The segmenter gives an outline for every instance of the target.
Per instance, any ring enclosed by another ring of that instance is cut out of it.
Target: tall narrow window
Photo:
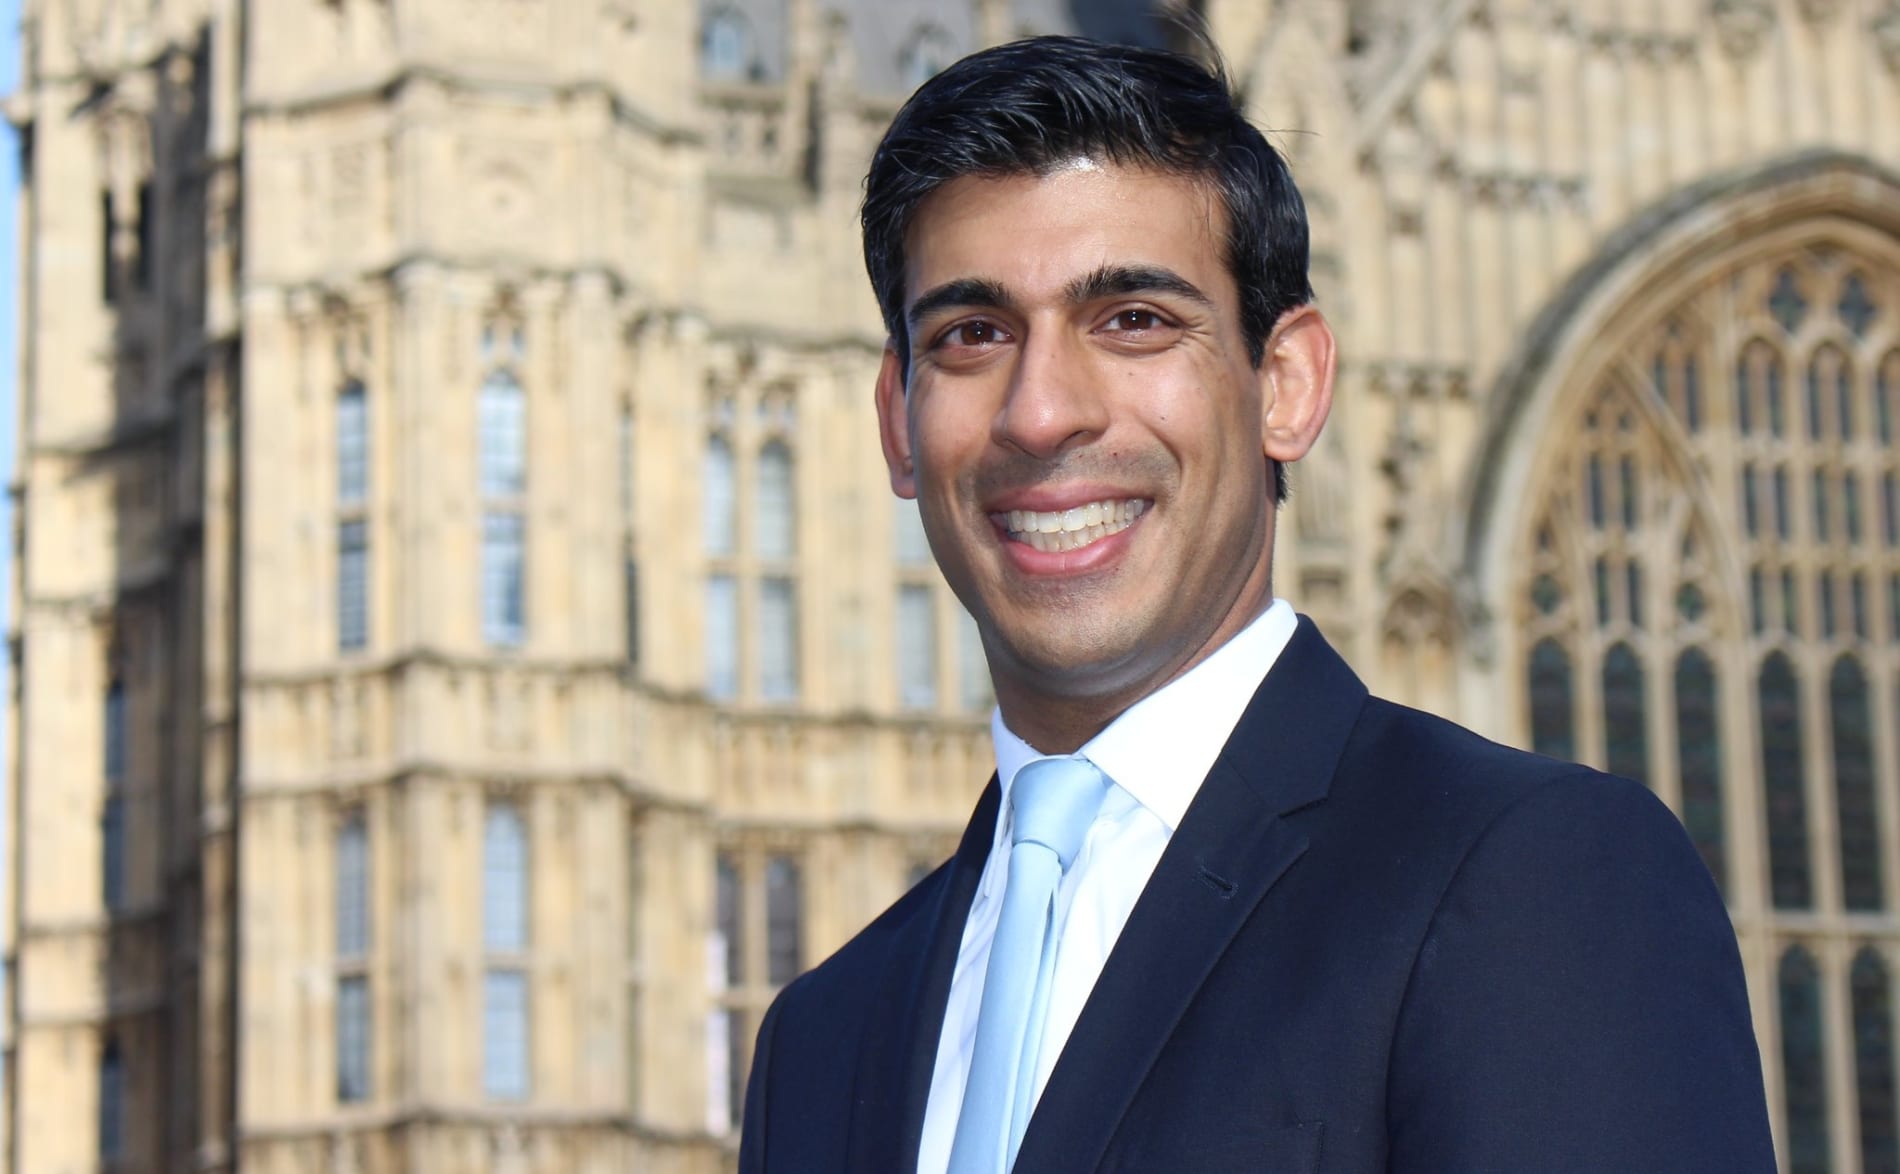
[[[760,581],[759,614],[760,691],[763,699],[770,702],[788,702],[797,700],[799,691],[798,623],[796,591],[792,579],[768,576]]]
[[[101,887],[103,904],[110,912],[124,908],[127,896],[127,841],[128,835],[125,793],[129,730],[127,689],[122,679],[115,677],[108,686],[103,707],[103,755],[104,795],[101,812]]]
[[[763,446],[758,456],[756,489],[757,503],[754,542],[756,551],[763,559],[786,559],[792,557],[795,550],[795,495],[792,457],[789,449],[782,441],[774,440]]]
[[[1841,656],[1831,669],[1829,689],[1832,757],[1838,820],[1843,905],[1850,911],[1878,911],[1883,907],[1880,859],[1880,826],[1876,808],[1871,706],[1867,681],[1858,661],[1853,656]]]
[[[525,521],[526,403],[522,386],[510,371],[497,368],[483,381],[479,399],[479,481],[482,499],[482,618],[484,639],[491,645],[507,647],[520,644],[525,637]]]
[[[767,860],[765,867],[767,930],[767,980],[774,988],[789,982],[802,970],[803,912],[802,881],[798,864],[787,856],[773,856]]]
[[[962,708],[969,712],[983,712],[993,705],[993,686],[980,630],[974,618],[963,608],[957,607],[959,693]]]
[[[722,852],[715,859],[715,913],[714,932],[709,951],[712,958],[714,989],[726,997],[711,1015],[707,1037],[708,1126],[720,1133],[736,1126],[743,1101],[745,1064],[746,1020],[738,1004],[745,978],[743,887],[737,860]]]
[[[133,259],[133,283],[136,290],[145,292],[150,290],[155,256],[157,235],[156,216],[153,186],[149,179],[140,183],[136,193],[135,253]]]
[[[1529,690],[1531,709],[1532,748],[1538,753],[1565,760],[1574,760],[1574,712],[1570,658],[1561,645],[1553,639],[1545,639],[1532,650],[1529,668]]]
[[[736,547],[736,513],[737,497],[735,484],[733,451],[729,441],[722,435],[715,434],[707,439],[702,464],[702,544],[707,555],[721,557],[732,555]]]
[[[366,818],[361,810],[349,813],[338,828],[335,846],[335,903],[337,980],[335,1015],[336,1095],[340,1104],[366,1101],[370,1094],[370,1052],[371,1030],[367,965],[370,946],[370,904],[368,836]]]
[[[1712,662],[1702,650],[1691,647],[1678,657],[1674,678],[1679,771],[1682,790],[1682,820],[1692,840],[1719,888],[1727,890],[1720,744],[1716,679]]]
[[[1789,1161],[1788,1174],[1830,1174],[1830,1163],[1822,1024],[1821,992],[1815,965],[1806,950],[1798,946],[1788,949],[1780,963],[1778,984],[1785,1113]]]
[[[366,388],[361,381],[352,379],[340,390],[335,404],[337,529],[337,586],[336,609],[337,642],[340,651],[363,649],[368,640],[368,526],[366,514],[369,473],[369,444]]]
[[[483,843],[483,941],[487,958],[484,985],[483,1088],[488,1098],[500,1100],[523,1100],[530,1094],[530,1007],[526,959],[529,937],[528,845],[526,828],[520,810],[510,803],[490,803],[485,812]]]
[[[109,189],[101,192],[100,206],[100,291],[102,299],[108,306],[115,303],[119,294],[117,277],[118,269],[115,241],[117,230],[114,196]]]
[[[1608,772],[1648,783],[1647,737],[1644,670],[1630,645],[1619,642],[1605,656],[1602,673],[1606,763]]]
[[[1896,1096],[1889,973],[1876,950],[1872,946],[1861,949],[1853,961],[1850,975],[1861,1174],[1900,1174],[1900,1131],[1896,1124]]]
[[[97,1147],[101,1162],[115,1162],[125,1158],[127,1135],[127,1075],[124,1061],[116,1041],[108,1040],[101,1054],[98,1072],[98,1102]]]
[[[902,704],[908,709],[929,709],[935,707],[937,691],[936,625],[933,592],[929,585],[907,584],[899,587],[897,636],[899,691]]]
[[[1802,732],[1797,683],[1792,665],[1784,654],[1775,651],[1765,659],[1758,678],[1758,723],[1769,842],[1770,887],[1773,906],[1778,909],[1811,909],[1812,895],[1805,785],[1802,768]]]
[[[713,575],[707,580],[705,601],[706,687],[708,696],[716,700],[730,700],[737,695],[739,668],[739,620],[736,582],[731,575]]]

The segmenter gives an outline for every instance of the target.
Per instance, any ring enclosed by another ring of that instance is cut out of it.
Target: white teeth
[[[1007,512],[1007,528],[1013,537],[1041,551],[1053,553],[1081,548],[1126,528],[1146,511],[1147,503],[1139,499],[1099,501],[1057,512],[1017,510]]]

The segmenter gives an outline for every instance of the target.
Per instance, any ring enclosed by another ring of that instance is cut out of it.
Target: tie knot
[[[1039,759],[1022,767],[1013,781],[1011,802],[1014,814],[1012,845],[1033,841],[1055,852],[1064,871],[1071,865],[1106,793],[1106,778],[1090,761],[1076,756]]]

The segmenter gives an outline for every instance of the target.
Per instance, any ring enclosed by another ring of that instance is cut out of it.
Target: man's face
[[[905,307],[911,349],[907,388],[898,356],[887,352],[877,401],[895,491],[916,498],[942,572],[981,627],[1004,716],[1023,734],[1022,713],[1053,704],[1110,709],[1103,720],[1180,674],[1257,615],[1267,604],[1273,516],[1268,458],[1295,459],[1310,443],[1324,415],[1299,410],[1311,396],[1285,379],[1288,324],[1308,343],[1298,356],[1330,390],[1332,340],[1315,313],[1296,310],[1277,328],[1260,369],[1251,365],[1240,327],[1237,290],[1223,260],[1223,210],[1207,188],[1189,179],[1083,161],[1045,176],[965,177],[942,187],[921,205],[908,232]]]

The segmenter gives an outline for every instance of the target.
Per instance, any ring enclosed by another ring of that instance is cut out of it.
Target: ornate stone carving
[[[1718,40],[1728,54],[1739,61],[1751,58],[1760,48],[1775,21],[1774,5],[1767,0],[1713,0],[1711,15],[1715,23]]]

